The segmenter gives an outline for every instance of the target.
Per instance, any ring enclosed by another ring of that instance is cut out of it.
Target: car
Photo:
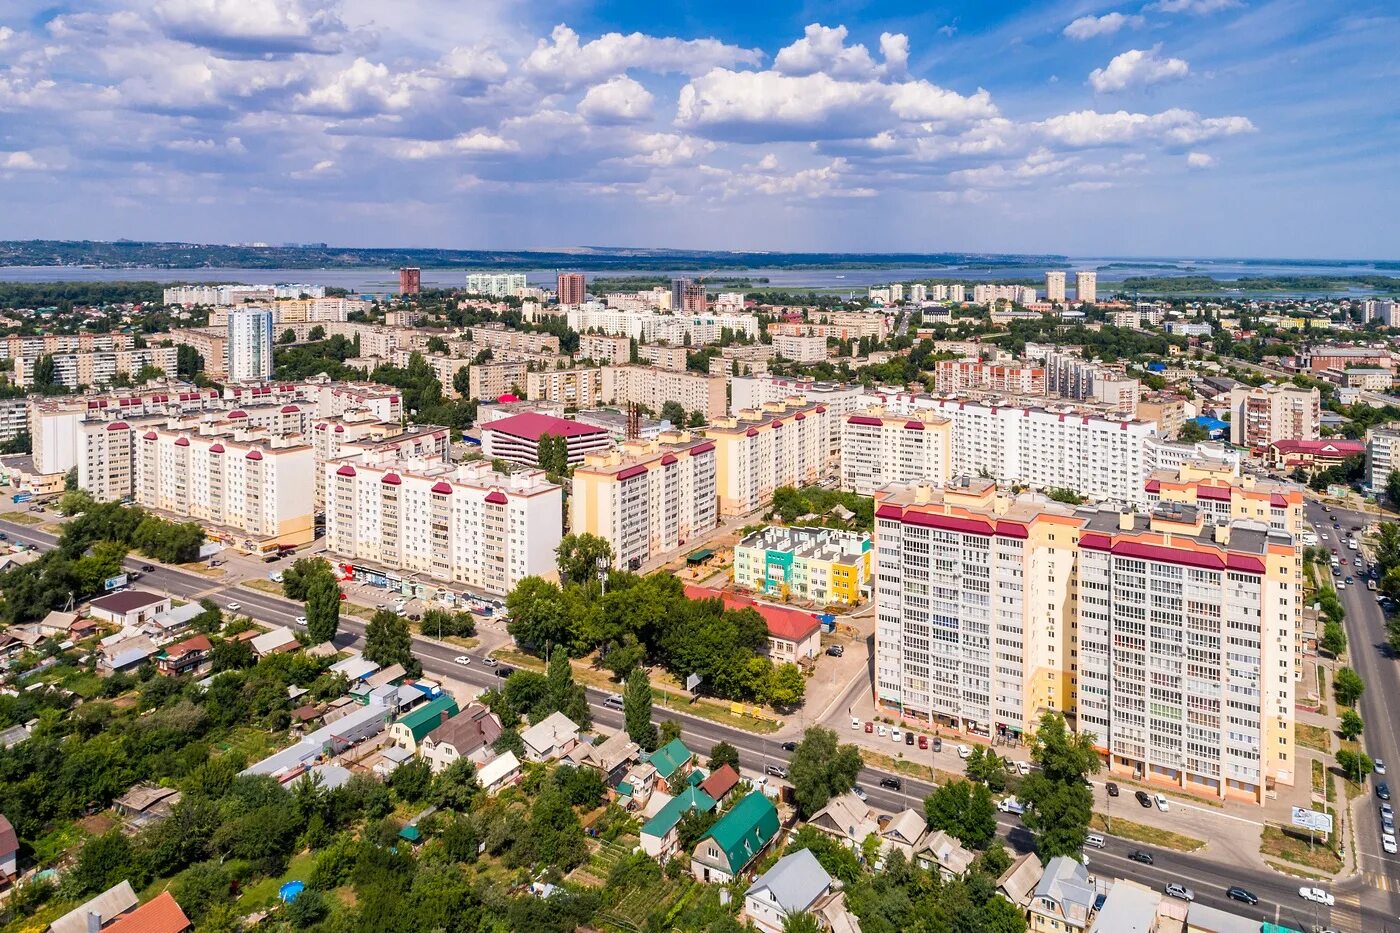
[[[1341,524],[1334,522],[1332,526],[1334,530],[1340,530],[1340,525]]]
[[[1304,886],[1299,888],[1299,896],[1308,901],[1330,907],[1335,906],[1335,897],[1329,893],[1320,888]]]
[[[788,771],[785,767],[778,765],[768,765],[765,769],[766,774],[785,780],[788,776]]]
[[[511,674],[515,672],[515,668],[505,665],[499,665],[495,671],[495,675],[499,678],[508,678]]]
[[[237,602],[229,602],[226,607],[227,610],[233,612],[237,612],[242,609],[241,605]]]
[[[1381,818],[1382,832],[1385,833],[1395,833],[1395,824],[1393,815],[1387,814],[1382,814]]]
[[[295,624],[299,626],[307,626],[307,620],[306,616],[302,615],[295,618]]]
[[[897,727],[891,727],[890,733],[892,742],[897,742],[901,741],[901,732],[900,728],[896,726]]]
[[[1191,889],[1179,883],[1168,883],[1164,888],[1164,892],[1169,896],[1190,902],[1194,900],[1194,891]]]
[[[874,724],[868,721],[864,723],[864,733],[872,733],[874,730]]]
[[[929,746],[928,736],[920,734],[918,738],[918,748],[922,750],[927,750]]]
[[[1375,787],[1375,794],[1380,800],[1387,801],[1391,799],[1391,794],[1387,782],[1380,782]]]
[[[1085,846],[1101,849],[1106,848],[1106,840],[1103,835],[1095,833],[1089,833],[1086,835]]]
[[[896,777],[885,777],[880,780],[880,786],[886,788],[898,791],[902,790],[902,780]]]
[[[499,664],[498,660],[492,657],[485,657],[482,662],[486,666],[490,667],[494,667]]]
[[[906,746],[911,746],[915,744],[915,735],[910,731],[906,730],[904,734],[904,739]]]
[[[832,644],[826,650],[826,655],[834,657],[842,657],[844,653],[844,649],[842,645],[836,644]]]
[[[466,666],[471,664],[471,658],[466,655],[460,655],[453,658],[455,664]]]
[[[1359,525],[1354,525],[1350,526],[1350,530],[1354,532],[1363,530],[1361,525],[1357,524]]]
[[[1105,789],[1108,796],[1117,798],[1120,794],[1120,790],[1118,786],[1115,782],[1106,782]]]
[[[4,533],[5,532],[0,532],[0,541],[8,540],[8,534]]]
[[[882,724],[877,725],[877,733],[878,737],[882,738],[887,735],[887,728]]]
[[[1135,791],[1135,798],[1143,808],[1151,808],[1153,805],[1152,797],[1144,791]]]
[[[1342,556],[1339,563],[1344,566],[1348,564],[1348,558]]]
[[[1150,865],[1154,864],[1154,858],[1152,854],[1143,850],[1134,850],[1128,856],[1130,860],[1144,864]]]
[[[343,592],[339,592],[339,598],[342,602],[348,599],[347,594]]]
[[[1393,818],[1394,814],[1393,806],[1389,803],[1383,803],[1379,805],[1379,812],[1382,818]]]
[[[865,790],[859,785],[853,785],[852,790],[852,794],[856,796],[860,800],[864,801],[868,799],[868,796]]]
[[[799,743],[792,741],[782,742],[781,747],[783,750],[791,753],[796,751]]]
[[[1029,763],[1022,761],[1016,762],[1016,770],[1021,776],[1025,776],[1029,774],[1030,768]]]
[[[957,753],[959,758],[965,760],[969,758],[972,750],[966,745],[960,743],[957,747]]]
[[[140,570],[143,572],[148,573],[152,572],[156,569],[153,565],[149,564],[150,563],[141,565]]]
[[[997,808],[1000,812],[1020,815],[1024,813],[1026,808],[1015,796],[1010,796],[998,802]]]
[[[1248,904],[1252,906],[1258,904],[1259,900],[1257,896],[1248,890],[1238,886],[1232,886],[1227,889],[1226,894],[1228,898]]]
[[[851,717],[851,724],[850,728],[853,730],[859,730],[861,726],[861,723],[859,719],[855,717]]]
[[[932,751],[936,753],[941,752],[943,744],[941,738],[935,737],[933,740]]]
[[[1384,833],[1382,836],[1382,844],[1384,851],[1388,854],[1397,854],[1398,851],[1396,838],[1393,833]]]
[[[604,700],[604,705],[616,709],[625,709],[625,700],[620,694],[608,694]]]
[[[1381,775],[1387,774],[1384,760],[1378,757],[1373,760],[1374,772]]]

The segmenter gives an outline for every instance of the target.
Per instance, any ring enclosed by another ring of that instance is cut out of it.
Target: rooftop
[[[684,594],[691,599],[721,598],[726,609],[736,609],[751,608],[757,611],[767,625],[770,635],[792,641],[803,641],[819,628],[820,623],[813,614],[801,610],[761,603],[746,597],[696,586],[685,585]]]
[[[137,610],[166,601],[167,597],[152,592],[136,590],[126,590],[91,600],[90,607],[116,615],[124,615]]]
[[[855,565],[862,561],[862,555],[871,549],[871,540],[868,534],[833,529],[778,526],[769,526],[747,536],[739,543],[740,547],[792,553],[795,557]]]
[[[481,427],[483,431],[495,431],[537,442],[545,434],[567,437],[607,434],[606,429],[570,420],[537,413],[523,413],[493,421]]]

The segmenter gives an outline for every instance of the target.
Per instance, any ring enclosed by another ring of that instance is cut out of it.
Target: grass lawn
[[[254,578],[241,581],[238,585],[244,587],[272,595],[279,596],[284,596],[284,590],[282,584],[263,578]]]
[[[1335,852],[1324,844],[1319,842],[1310,845],[1306,836],[1298,837],[1284,832],[1278,827],[1266,825],[1263,831],[1260,848],[1261,854],[1282,859],[1293,864],[1329,873],[1336,873],[1343,869],[1343,861]]]
[[[220,754],[235,753],[241,754],[249,763],[258,761],[286,745],[286,735],[281,733],[273,734],[263,730],[245,726],[234,729],[223,741],[215,743],[214,747]]]
[[[307,881],[315,864],[315,853],[307,852],[293,857],[286,872],[278,877],[265,879],[245,887],[238,903],[240,910],[251,911],[274,906],[281,885],[289,881],[296,880]]]
[[[51,866],[68,851],[76,851],[79,842],[89,835],[77,822],[65,822],[57,825],[53,830],[34,840],[33,847],[33,855],[34,863],[43,867]]]
[[[1312,789],[1314,794],[1323,795],[1327,792],[1326,781],[1326,768],[1322,761],[1314,759],[1311,763]]]
[[[1207,844],[1202,840],[1156,827],[1120,818],[1109,819],[1104,813],[1094,812],[1091,819],[1090,829],[1111,834],[1122,838],[1183,852],[1193,852],[1203,847]]]
[[[198,574],[205,577],[214,578],[221,577],[226,573],[223,567],[211,567],[206,563],[202,561],[195,561],[187,563],[172,565],[181,570]]]
[[[26,512],[18,512],[4,516],[6,521],[16,524],[30,526],[42,524],[44,520],[40,516]]]
[[[368,620],[373,616],[376,610],[370,607],[355,603],[347,600],[341,602],[341,613],[354,616]]]
[[[1295,723],[1295,737],[1297,744],[1325,753],[1330,753],[1330,740],[1329,731],[1324,727],[1301,723]]]
[[[103,679],[94,674],[86,671],[72,670],[63,680],[63,686],[73,691],[85,700],[90,700],[100,695],[104,685]]]

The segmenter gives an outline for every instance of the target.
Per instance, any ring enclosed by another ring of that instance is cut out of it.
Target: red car
[[[867,721],[864,725],[864,731],[867,733],[874,733],[874,723]]]
[[[918,735],[918,748],[925,751],[928,747],[928,737],[924,735]]]

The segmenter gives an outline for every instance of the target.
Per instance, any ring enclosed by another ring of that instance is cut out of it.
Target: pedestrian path
[[[1400,892],[1400,880],[1379,872],[1363,871],[1361,877],[1366,885],[1387,892]]]
[[[1336,895],[1336,904],[1331,910],[1329,926],[1338,930],[1359,931],[1363,929],[1361,913],[1361,898],[1359,890],[1354,892]]]

